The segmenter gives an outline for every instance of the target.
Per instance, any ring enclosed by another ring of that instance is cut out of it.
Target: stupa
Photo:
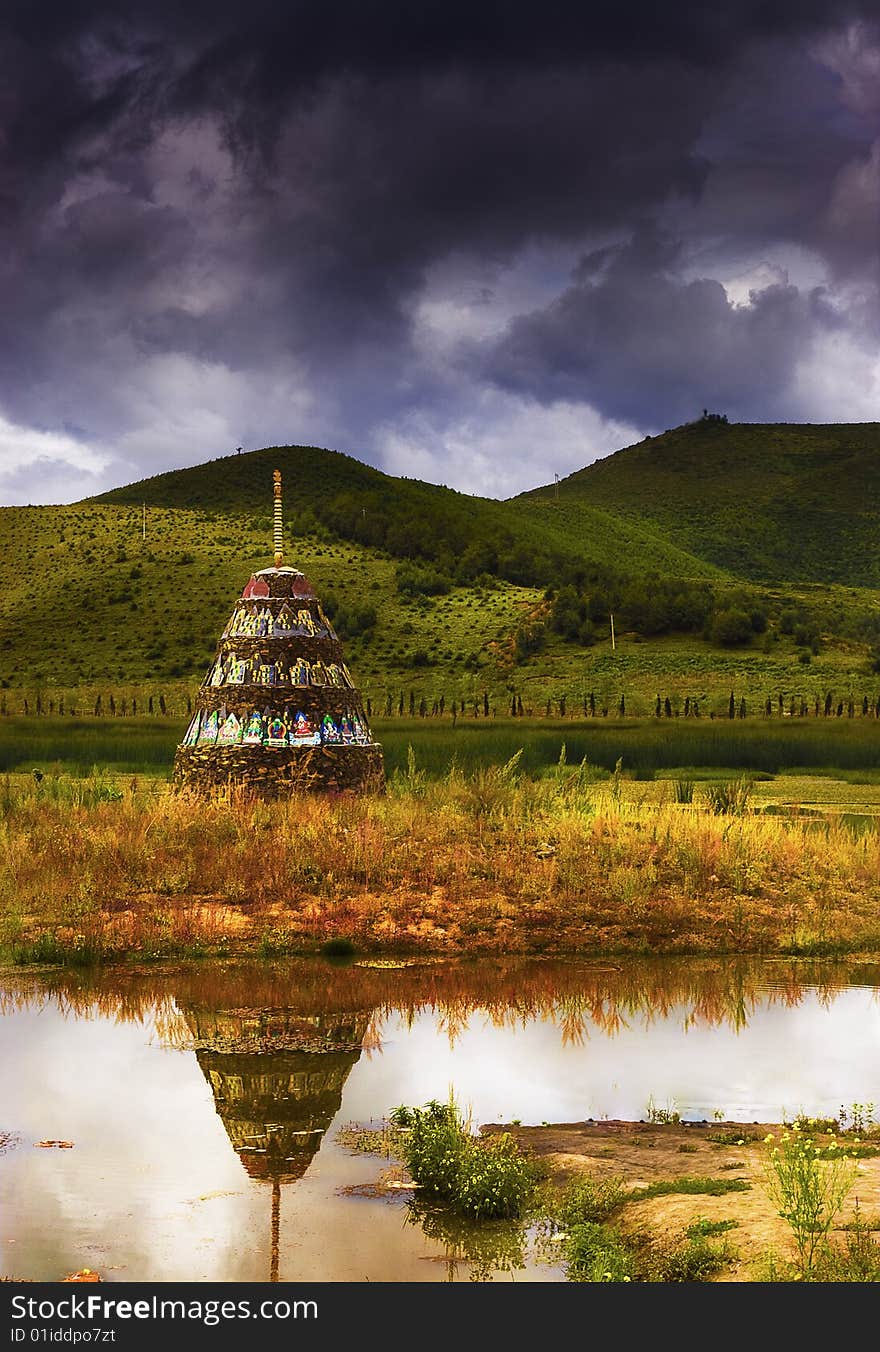
[[[301,571],[284,564],[281,472],[274,470],[274,565],[251,575],[222,634],[214,660],[198,692],[195,712],[174,760],[173,783],[180,788],[211,790],[234,783],[268,798],[295,788],[332,792],[377,790],[384,784],[382,747],[373,740],[361,699],[344,660],[342,646],[309,581]]]

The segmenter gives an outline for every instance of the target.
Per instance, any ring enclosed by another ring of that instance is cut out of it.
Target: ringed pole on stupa
[[[273,535],[275,555],[274,559],[276,569],[280,569],[283,562],[283,526],[282,503],[282,487],[280,470],[276,469],[273,473],[273,490],[274,500]]]
[[[342,645],[310,582],[300,570],[284,564],[282,485],[281,470],[273,471],[273,565],[251,575],[220,638],[217,652],[197,694],[195,713],[175,755],[172,781],[175,787],[210,791],[234,784],[269,798],[299,788],[335,793],[377,791],[385,785],[382,748],[372,737],[362,698],[345,663]]]

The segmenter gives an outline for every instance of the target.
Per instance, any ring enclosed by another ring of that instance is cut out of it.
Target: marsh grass
[[[613,773],[619,759],[625,776],[648,778],[660,772],[676,771],[683,781],[696,776],[685,767],[699,767],[700,777],[719,772],[725,777],[802,771],[875,778],[880,757],[880,719],[765,720],[613,718],[459,718],[454,726],[450,719],[386,718],[373,714],[372,728],[383,749],[388,779],[406,772],[411,747],[420,773],[430,780],[445,777],[454,765],[467,775],[480,766],[502,765],[521,750],[520,771],[531,776],[556,772],[564,749],[563,769],[595,778]],[[59,772],[87,774],[96,763],[126,774],[141,773],[167,778],[187,721],[185,717],[101,718],[15,715],[0,718],[0,772],[56,766]]]
[[[525,773],[516,750],[506,762],[468,772],[455,764],[441,780],[424,776],[414,754],[404,779],[383,795],[331,799],[303,793],[267,804],[231,789],[209,797],[174,792],[152,780],[108,776],[104,769],[84,779],[8,777],[0,783],[0,942],[26,960],[30,952],[158,955],[210,951],[220,943],[240,943],[268,956],[314,950],[338,940],[361,952],[382,950],[451,952],[740,951],[827,955],[880,947],[880,834],[856,834],[834,818],[820,832],[796,818],[716,815],[695,804],[685,812],[664,798],[644,796],[653,787],[595,778],[556,760],[554,774],[536,778]]]

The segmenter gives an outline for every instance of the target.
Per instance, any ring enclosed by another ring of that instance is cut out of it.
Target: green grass
[[[709,1177],[682,1176],[674,1179],[662,1179],[632,1191],[628,1195],[628,1201],[640,1201],[659,1196],[675,1194],[720,1196],[729,1193],[751,1190],[751,1184],[741,1179],[725,1179]]]
[[[52,779],[60,775],[92,775],[97,767],[111,768],[115,773],[170,775],[175,748],[185,727],[173,719],[122,719],[110,720],[45,718],[0,718],[0,772],[41,770],[44,775],[45,792],[49,793]]]

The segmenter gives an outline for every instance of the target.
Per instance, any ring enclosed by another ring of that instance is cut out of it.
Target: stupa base
[[[379,743],[363,745],[324,745],[316,747],[255,747],[179,746],[175,755],[172,782],[175,788],[211,793],[232,786],[240,787],[260,797],[272,798],[300,791],[331,793],[356,792],[381,792],[385,785],[383,754]]]

